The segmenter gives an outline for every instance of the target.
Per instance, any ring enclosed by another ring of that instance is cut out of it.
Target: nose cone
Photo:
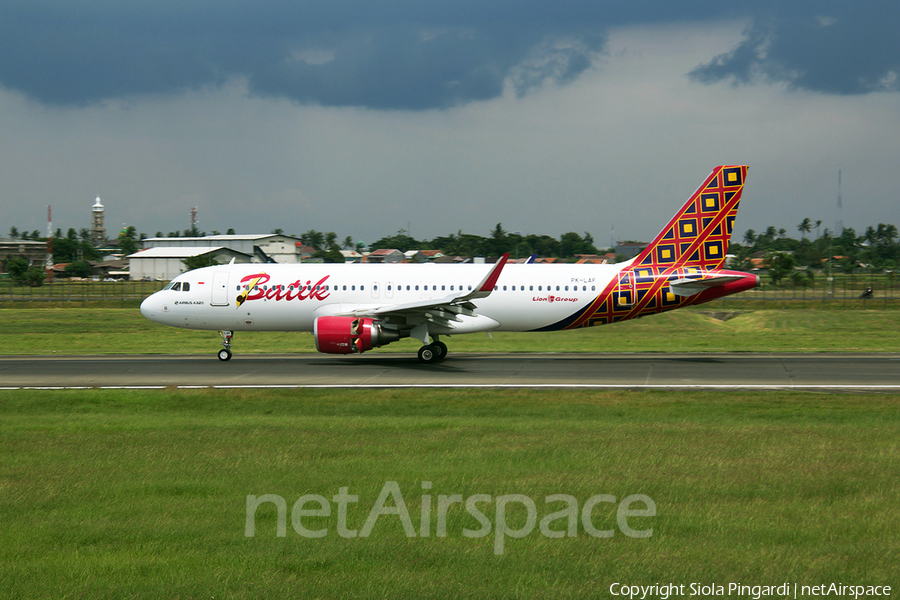
[[[157,321],[161,315],[161,305],[158,297],[158,293],[155,293],[143,300],[140,306],[140,311],[144,317],[152,321]]]

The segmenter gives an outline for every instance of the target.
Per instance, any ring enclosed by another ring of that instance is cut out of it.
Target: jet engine
[[[385,329],[380,321],[368,318],[332,316],[325,316],[314,319],[314,336],[317,350],[322,353],[337,354],[359,353],[391,343],[400,339],[400,333],[396,331]]]

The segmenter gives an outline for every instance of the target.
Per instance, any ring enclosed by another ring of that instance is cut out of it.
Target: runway
[[[481,354],[455,353],[437,365],[421,365],[414,356],[395,354],[370,354],[357,356],[297,355],[236,355],[230,362],[220,362],[214,355],[54,356],[0,356],[0,389],[110,388],[281,387],[373,388],[386,387],[463,387],[683,389],[775,389],[900,392],[900,354],[766,354],[762,353],[694,354]]]

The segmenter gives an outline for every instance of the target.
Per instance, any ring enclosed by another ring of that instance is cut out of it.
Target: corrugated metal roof
[[[193,246],[191,247],[156,247],[147,249],[125,257],[131,259],[170,258],[186,258],[223,250],[232,253],[247,256],[251,255],[228,248],[224,246],[213,246],[205,247]]]

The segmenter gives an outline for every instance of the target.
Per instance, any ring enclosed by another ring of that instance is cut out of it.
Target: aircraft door
[[[228,283],[229,273],[226,271],[219,271],[214,273],[213,277],[210,306],[225,306],[229,305],[228,294]]]
[[[617,307],[628,307],[633,305],[635,301],[635,278],[634,273],[630,272],[620,271],[617,276],[618,280],[614,296]]]

